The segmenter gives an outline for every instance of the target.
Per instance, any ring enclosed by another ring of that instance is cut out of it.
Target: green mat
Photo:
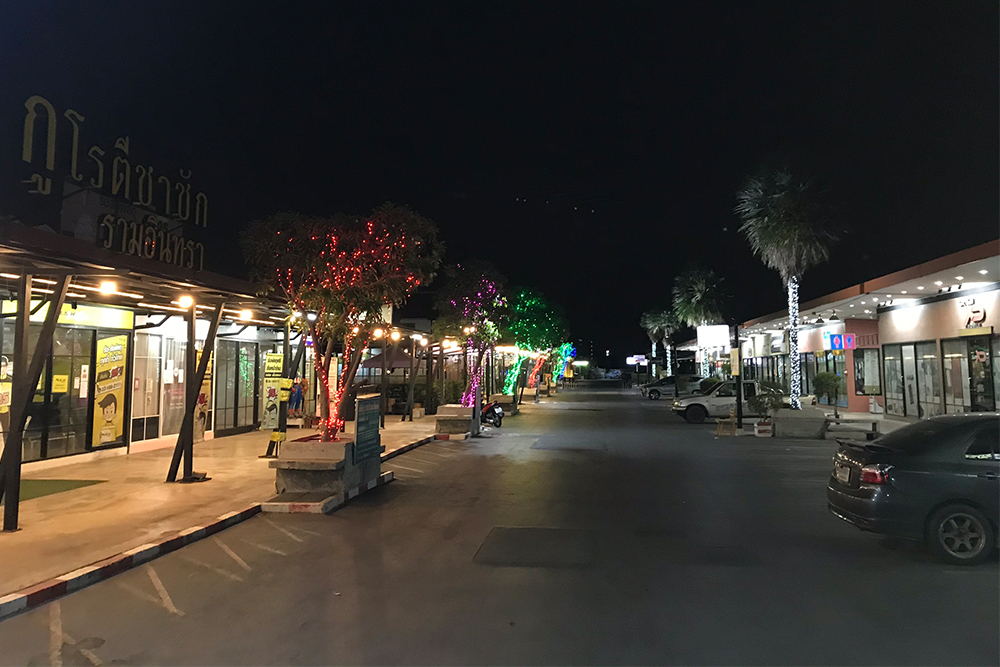
[[[23,501],[63,492],[75,489],[98,484],[106,482],[108,480],[61,480],[57,479],[51,480],[22,479],[20,485],[20,500]]]

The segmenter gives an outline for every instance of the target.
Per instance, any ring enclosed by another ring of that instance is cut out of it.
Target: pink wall
[[[845,333],[855,333],[856,348],[880,348],[878,320],[860,319],[846,319],[845,324]],[[854,350],[847,350],[847,374],[848,412],[869,413],[869,396],[857,396],[854,389],[855,383]],[[884,400],[881,395],[875,397],[876,402],[884,407]]]
[[[1000,291],[996,290],[990,292],[955,298],[940,302],[893,310],[880,315],[878,331],[881,344],[904,342],[929,341],[958,337],[960,330],[966,329],[969,317],[977,310],[985,311],[985,320],[981,323],[985,327],[993,327],[995,331],[1000,328]]]

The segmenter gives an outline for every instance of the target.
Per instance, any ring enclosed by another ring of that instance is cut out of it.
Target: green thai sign
[[[353,454],[353,463],[356,464],[380,456],[381,450],[379,427],[380,419],[380,396],[376,395],[371,397],[357,399],[355,444]]]

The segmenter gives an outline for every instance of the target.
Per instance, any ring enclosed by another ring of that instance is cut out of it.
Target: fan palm
[[[786,167],[766,171],[749,179],[737,193],[737,203],[735,211],[742,221],[740,230],[746,237],[753,251],[768,267],[778,271],[787,288],[789,321],[789,352],[791,371],[791,408],[800,409],[801,368],[798,343],[799,306],[798,299],[800,279],[806,270],[828,259],[830,247],[835,238],[823,228],[809,180],[795,176]]]
[[[655,359],[657,355],[657,344],[662,343],[664,351],[665,362],[664,366],[668,375],[672,375],[673,370],[672,363],[672,348],[671,337],[679,327],[673,312],[669,309],[655,309],[644,312],[640,319],[640,325],[646,332],[652,344],[652,355]]]
[[[676,277],[673,289],[673,310],[677,323],[694,327],[722,323],[722,303],[726,295],[721,285],[722,280],[713,271],[704,269],[692,269]],[[702,367],[702,375],[707,376],[708,364],[703,354]]]

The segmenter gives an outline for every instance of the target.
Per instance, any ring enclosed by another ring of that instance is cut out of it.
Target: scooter
[[[497,401],[485,404],[481,412],[481,417],[482,421],[493,425],[497,427],[501,427],[504,414],[504,411]]]

